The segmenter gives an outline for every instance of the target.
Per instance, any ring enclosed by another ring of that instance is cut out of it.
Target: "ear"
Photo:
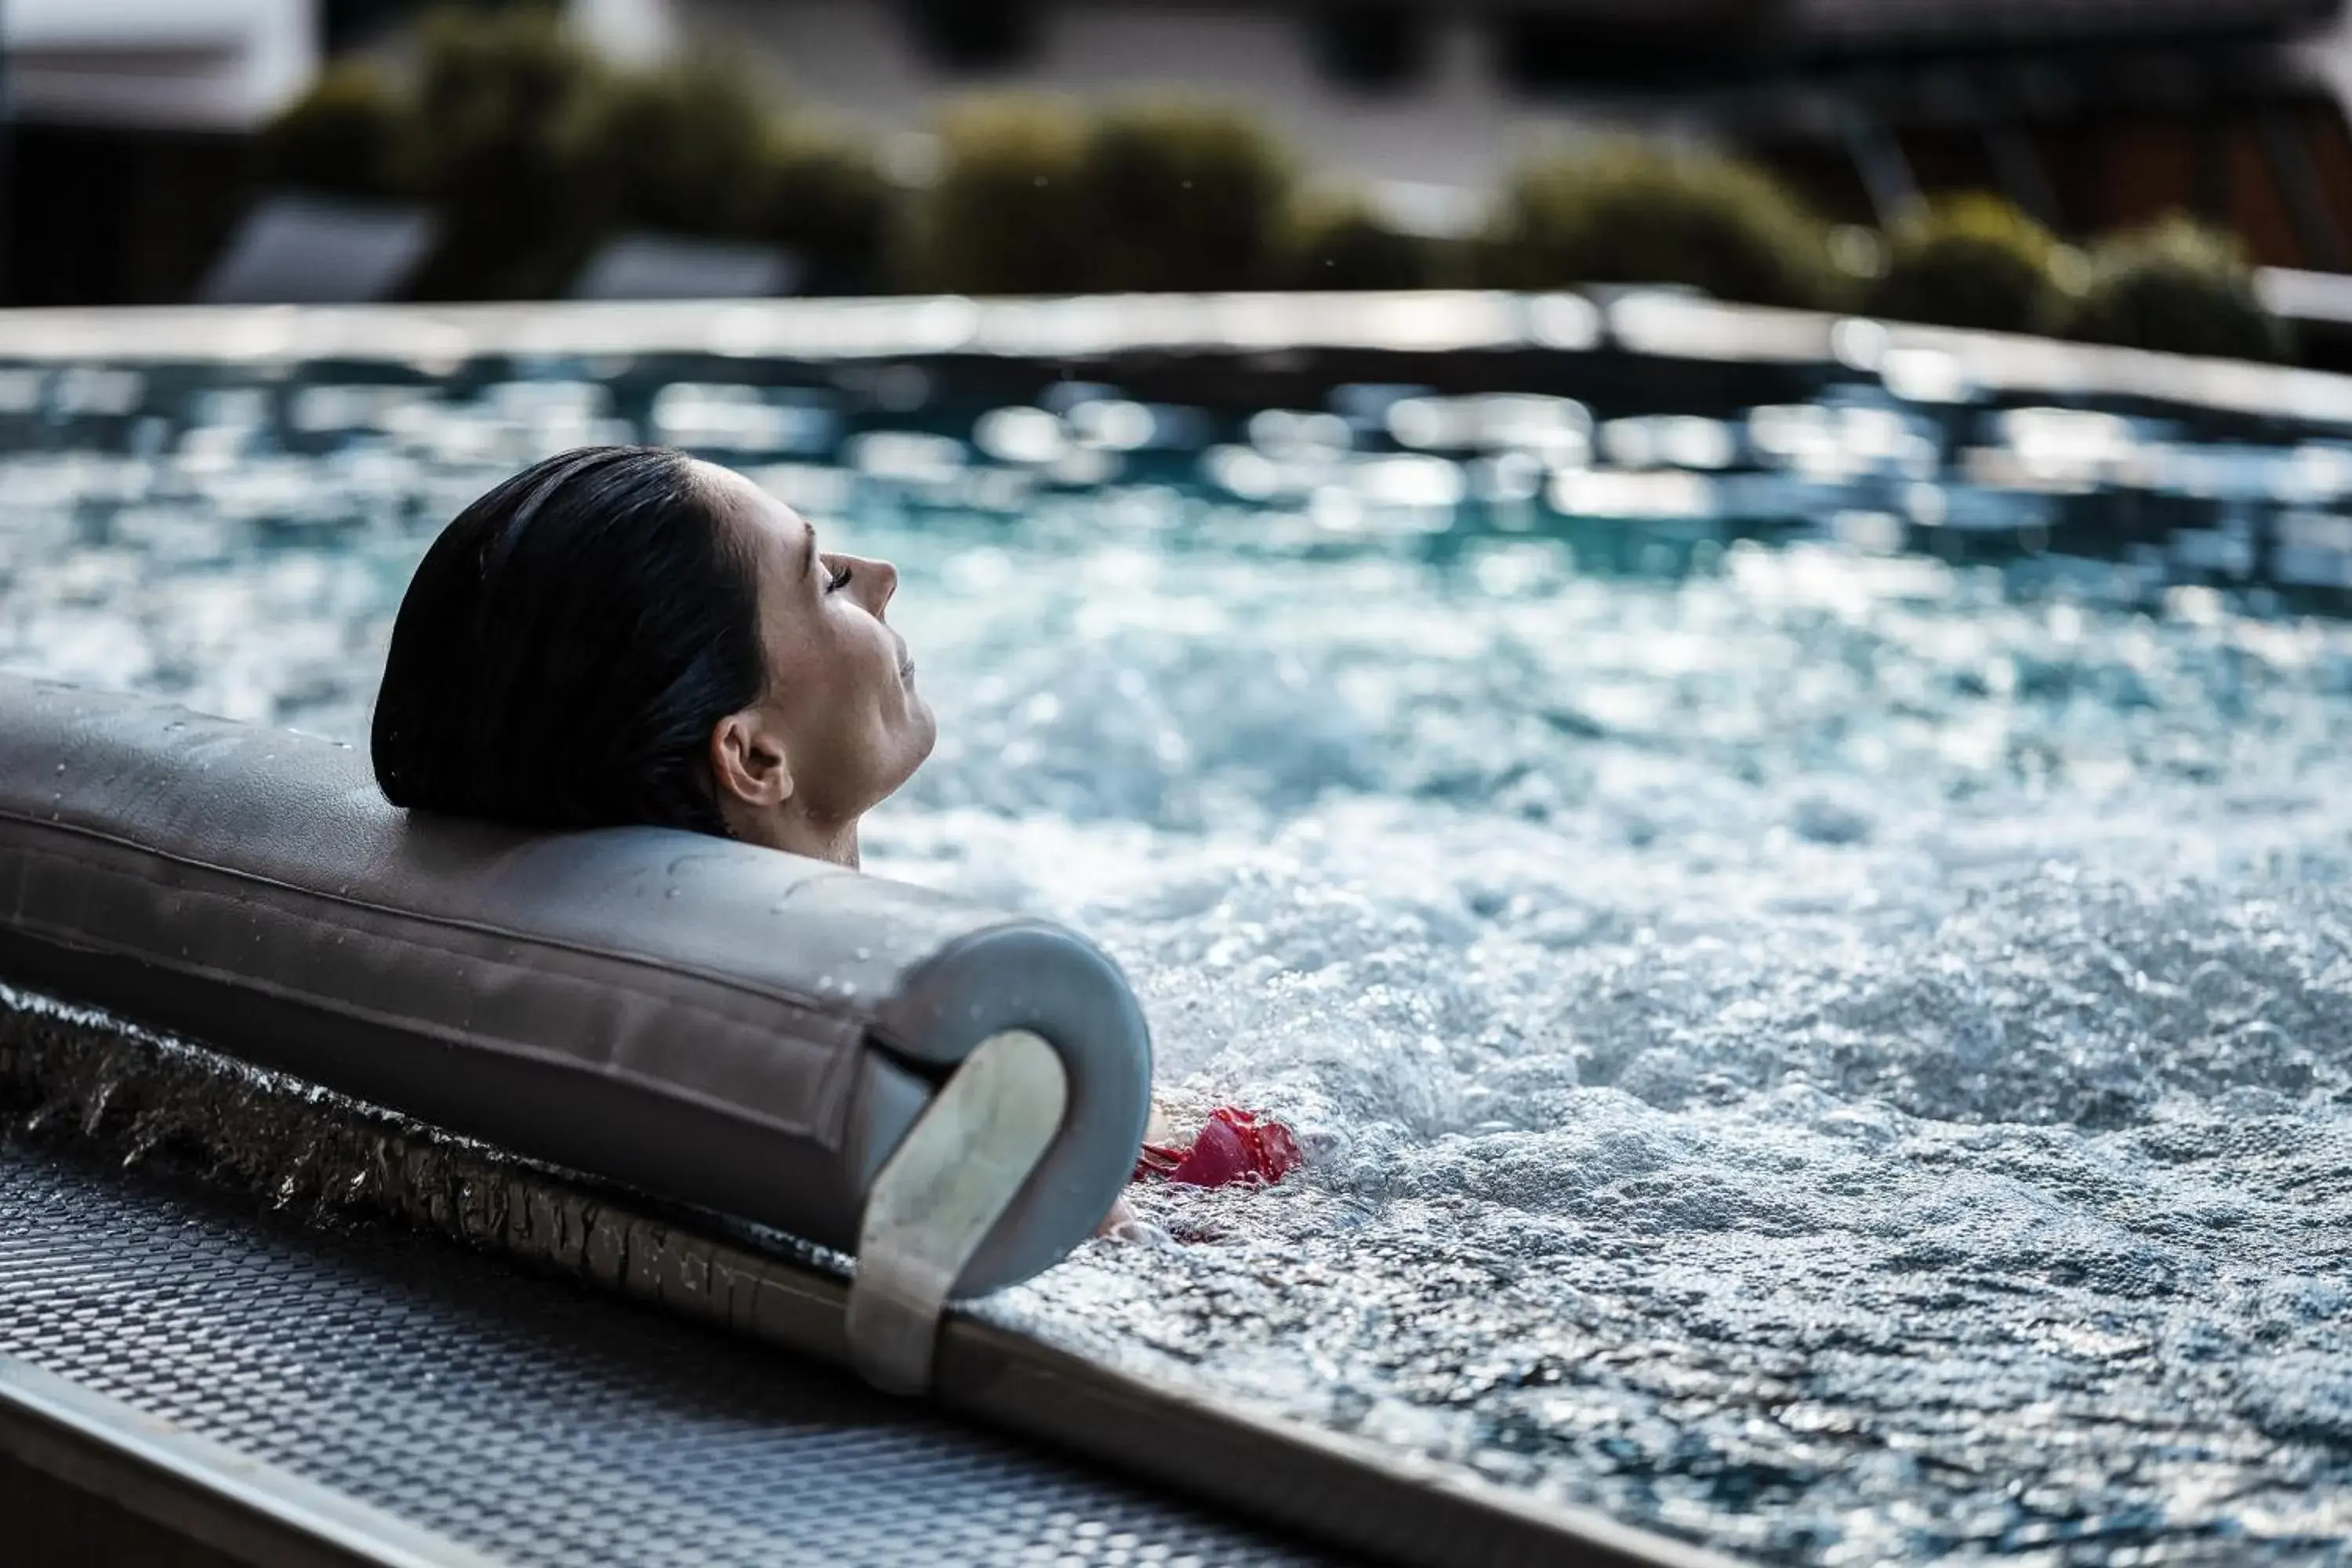
[[[709,766],[721,805],[730,801],[752,807],[774,807],[791,797],[794,784],[782,741],[756,710],[746,710],[724,717],[714,725],[709,742]]]

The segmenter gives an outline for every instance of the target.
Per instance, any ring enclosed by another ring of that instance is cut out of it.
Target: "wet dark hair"
[[[425,554],[399,608],[372,725],[372,759],[380,788],[396,806],[556,828],[646,824],[726,834],[708,765],[708,739],[718,720],[757,700],[764,683],[755,569],[685,455],[658,447],[604,447],[575,449],[541,461],[494,488],[457,515]]]

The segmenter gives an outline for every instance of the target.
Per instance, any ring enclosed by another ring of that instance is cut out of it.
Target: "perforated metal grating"
[[[875,1395],[846,1378],[431,1239],[372,1228],[321,1232],[163,1178],[94,1169],[47,1152],[0,1147],[0,1351],[514,1564],[767,1565],[807,1560],[836,1565],[924,1563],[1307,1563],[1320,1559],[1067,1461]]]

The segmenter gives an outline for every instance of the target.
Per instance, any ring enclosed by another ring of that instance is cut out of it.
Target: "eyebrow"
[[[803,580],[806,579],[813,574],[817,554],[814,526],[804,523],[804,535],[806,544],[803,556]]]

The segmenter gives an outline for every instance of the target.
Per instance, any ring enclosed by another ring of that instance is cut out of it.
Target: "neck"
[[[860,865],[858,818],[831,821],[801,816],[786,816],[773,822],[773,835],[761,840],[774,847],[810,858],[824,860],[856,870]]]
[[[860,863],[859,816],[835,818],[795,810],[793,801],[761,810],[732,800],[721,802],[721,813],[730,836],[736,840],[857,869]]]

